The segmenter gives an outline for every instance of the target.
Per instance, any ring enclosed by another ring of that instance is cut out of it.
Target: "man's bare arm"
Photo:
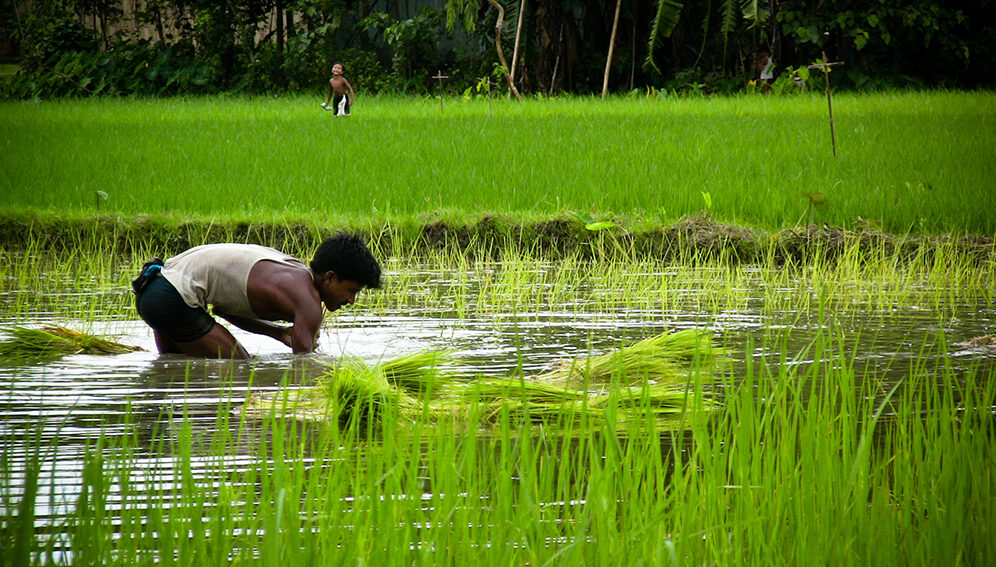
[[[291,328],[290,326],[278,325],[264,320],[248,318],[215,311],[215,315],[223,318],[239,328],[251,333],[268,336],[290,346],[285,338],[288,334]]]
[[[279,265],[273,262],[262,261],[254,265],[247,282],[247,291],[253,312],[263,321],[288,321],[292,323],[290,327],[283,327],[279,339],[290,347],[296,353],[305,353],[314,351],[317,341],[317,335],[323,316],[321,299],[315,286],[311,272]]]
[[[294,323],[290,328],[287,336],[290,342],[287,343],[292,349],[294,353],[306,353],[313,352],[317,347],[318,336],[320,328],[321,318],[321,312],[319,308],[318,318],[315,319],[309,316],[301,315],[300,318],[296,318]]]
[[[279,325],[262,320],[248,318],[216,312],[215,314],[223,318],[239,328],[252,333],[267,336],[279,341],[291,348],[295,354],[313,352],[317,346],[317,337],[321,319],[319,318],[317,323],[310,323],[311,317],[302,314],[300,325],[296,322],[292,325]]]
[[[349,104],[351,105],[355,104],[355,93],[349,81],[343,78],[349,93]]]

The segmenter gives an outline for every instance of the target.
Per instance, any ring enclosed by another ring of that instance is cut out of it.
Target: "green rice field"
[[[705,210],[717,220],[775,231],[806,222],[843,227],[870,224],[892,233],[974,233],[992,235],[996,230],[993,184],[996,179],[996,97],[991,93],[903,92],[865,95],[839,94],[833,100],[837,156],[832,155],[826,98],[818,94],[792,97],[747,96],[713,99],[632,96],[608,101],[580,98],[533,100],[518,104],[501,99],[359,98],[353,116],[339,120],[320,110],[318,98],[215,98],[9,102],[0,105],[0,211],[5,215],[30,213],[142,215],[272,222],[302,219],[337,225],[399,224],[509,215],[515,219],[542,219],[579,213],[632,226],[665,224]]]
[[[359,98],[352,117],[333,119],[311,98],[35,101],[0,106],[0,565],[599,565],[669,566],[738,565],[985,565],[996,550],[996,216],[992,215],[996,100],[991,93],[907,93],[834,96],[837,155],[831,154],[825,97],[647,98],[528,100]],[[248,361],[200,360],[156,353],[152,334],[135,313],[129,283],[147,258],[218,240],[259,241],[307,260],[320,238],[342,227],[363,232],[384,268],[384,289],[361,293],[356,305],[325,317],[316,354],[293,355],[273,340],[232,329],[254,358]]]

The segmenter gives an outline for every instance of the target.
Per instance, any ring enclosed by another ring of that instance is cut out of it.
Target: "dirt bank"
[[[511,246],[541,256],[555,258],[570,254],[592,257],[658,258],[666,261],[701,260],[773,264],[806,263],[817,258],[832,260],[847,254],[883,254],[905,258],[934,254],[941,250],[964,254],[982,261],[996,260],[996,248],[993,237],[977,235],[945,236],[898,236],[868,228],[848,229],[823,225],[796,226],[773,233],[753,228],[716,222],[702,212],[669,225],[633,230],[620,226],[595,231],[587,229],[582,221],[568,216],[525,224],[489,215],[464,223],[437,221],[401,226],[385,223],[373,226],[326,226],[308,221],[275,223],[192,221],[171,218],[102,216],[73,218],[30,216],[0,216],[0,246],[9,250],[54,251],[94,250],[124,254],[154,252],[168,256],[195,245],[213,242],[240,242],[261,244],[291,251],[311,250],[323,238],[338,229],[363,233],[380,252],[416,255],[429,250],[455,249],[472,256],[494,256]]]

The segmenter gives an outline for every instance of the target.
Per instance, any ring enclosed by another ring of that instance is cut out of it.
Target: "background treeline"
[[[6,61],[0,80],[0,96],[11,98],[106,95],[169,95],[229,92],[244,93],[323,92],[332,61],[344,61],[350,81],[362,92],[429,93],[438,90],[437,71],[448,77],[442,87],[450,93],[481,93],[487,88],[506,90],[510,80],[522,94],[590,93],[662,90],[683,93],[731,92],[743,89],[757,75],[756,58],[761,49],[773,53],[782,89],[805,83],[807,66],[823,58],[845,63],[833,70],[835,88],[869,89],[901,86],[963,88],[993,87],[996,29],[990,16],[995,0],[615,0],[0,0],[0,51]],[[496,38],[498,19],[504,24]]]

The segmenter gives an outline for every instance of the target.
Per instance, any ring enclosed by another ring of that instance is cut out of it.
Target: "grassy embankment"
[[[448,100],[441,111],[436,100],[361,98],[351,119],[333,119],[310,98],[250,99],[93,100],[3,104],[0,108],[0,216],[3,242],[23,247],[32,238],[44,247],[62,242],[102,240],[130,250],[148,242],[167,252],[209,240],[236,239],[279,245],[313,239],[333,228],[347,228],[386,238],[400,251],[444,240],[469,243],[537,242],[548,248],[574,247],[590,239],[585,222],[612,221],[619,225],[607,230],[654,254],[656,242],[670,235],[700,234],[701,222],[690,229],[676,223],[704,210],[718,224],[704,227],[717,240],[748,242],[734,253],[749,258],[794,227],[808,224],[833,226],[824,242],[840,236],[840,229],[920,236],[996,235],[993,183],[996,178],[996,97],[991,93],[892,93],[835,97],[838,156],[831,155],[825,100],[819,96],[700,99],[531,100],[524,103]]]

